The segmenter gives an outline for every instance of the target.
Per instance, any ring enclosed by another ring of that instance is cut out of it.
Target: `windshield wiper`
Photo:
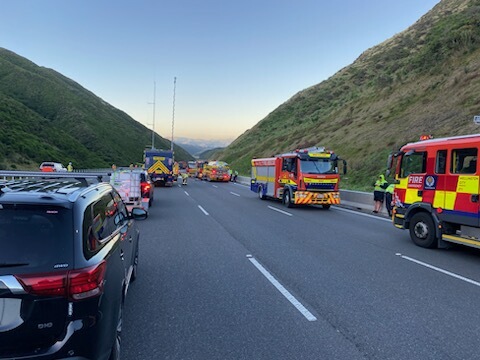
[[[26,266],[30,264],[28,263],[17,263],[11,262],[13,263],[5,262],[0,262],[0,268],[9,267],[13,267]]]

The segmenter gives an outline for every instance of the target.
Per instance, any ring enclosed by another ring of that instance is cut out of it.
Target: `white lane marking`
[[[248,260],[267,278],[287,300],[289,300],[292,305],[309,321],[315,321],[318,319],[314,315],[307,310],[300,302],[271,275],[257,260],[250,255],[247,255]]]
[[[293,216],[293,214],[287,212],[276,208],[271,206],[268,206],[269,209],[273,210],[278,212],[289,216]]]
[[[189,193],[186,191],[183,192],[188,196],[189,196]]]
[[[350,213],[367,217],[384,221],[391,222],[393,220],[382,217],[368,214],[366,214],[361,212],[343,208],[335,206],[336,207],[332,207],[332,209],[340,211],[342,211]]]
[[[415,263],[428,268],[439,272],[458,279],[474,285],[480,287],[480,282],[478,282],[473,280],[462,276],[443,269],[437,267],[421,261],[403,255],[399,253],[395,255],[399,256],[404,259]]]
[[[218,186],[216,185],[211,185],[215,188],[218,188]]]
[[[240,197],[240,194],[234,193],[235,192],[231,192],[229,193],[235,196]]]
[[[203,208],[203,207],[199,205],[198,204],[199,209],[206,215],[208,216],[210,214],[204,209]]]

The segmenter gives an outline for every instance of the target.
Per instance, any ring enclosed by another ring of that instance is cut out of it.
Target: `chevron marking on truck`
[[[159,160],[155,162],[148,170],[149,173],[158,173],[158,172],[162,173],[169,174],[170,172],[166,166]]]
[[[340,200],[339,193],[335,192],[323,193],[297,191],[295,194],[295,204],[340,204]]]

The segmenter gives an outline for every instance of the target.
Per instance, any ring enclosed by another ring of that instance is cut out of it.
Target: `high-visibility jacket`
[[[393,194],[394,193],[394,189],[395,185],[393,184],[389,184],[387,188],[385,190],[386,194],[387,193]]]
[[[375,183],[374,186],[374,190],[376,191],[385,192],[385,190],[388,186],[388,182],[385,179],[384,175],[382,174],[380,174],[378,179]]]

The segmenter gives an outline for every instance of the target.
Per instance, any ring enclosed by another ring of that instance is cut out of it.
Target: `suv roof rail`
[[[3,178],[4,180],[11,179],[39,178],[46,179],[64,179],[68,178],[72,179],[76,179],[86,184],[86,178],[96,178],[99,183],[103,181],[103,176],[109,176],[112,174],[109,172],[93,172],[89,173],[71,172],[51,172],[29,171],[0,171],[0,178]]]

